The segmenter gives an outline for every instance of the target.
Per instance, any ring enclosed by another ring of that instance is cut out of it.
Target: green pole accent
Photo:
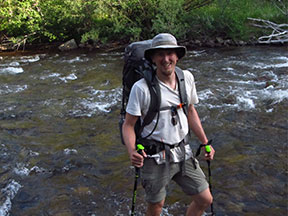
[[[210,145],[206,145],[205,148],[206,152],[209,154],[211,151],[211,146]]]
[[[142,150],[144,150],[144,146],[141,144],[137,144],[137,151]]]

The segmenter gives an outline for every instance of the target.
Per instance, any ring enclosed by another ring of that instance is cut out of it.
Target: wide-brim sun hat
[[[161,33],[157,35],[152,39],[151,47],[145,50],[144,55],[145,58],[149,61],[151,61],[151,56],[155,50],[162,49],[173,49],[175,50],[178,57],[178,59],[180,59],[185,56],[186,52],[186,47],[184,46],[179,46],[175,37],[172,35],[168,33]]]

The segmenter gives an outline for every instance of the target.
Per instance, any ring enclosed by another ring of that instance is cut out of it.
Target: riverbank
[[[67,49],[62,51],[58,48],[62,45],[62,46],[66,43],[57,42],[37,44],[26,44],[23,48],[23,46],[17,49],[12,49],[11,46],[6,48],[2,46],[0,48],[0,56],[26,55],[32,54],[43,53],[67,52],[84,50],[91,51],[108,52],[119,51],[123,51],[128,44],[121,42],[113,42],[105,44],[97,43],[98,42],[89,41],[91,42],[75,44],[77,45],[72,49],[67,48]],[[179,44],[187,47],[188,51],[189,50],[204,48],[218,48],[229,47],[250,46],[282,46],[287,46],[288,43],[284,43],[264,44],[258,43],[257,40],[252,41],[237,41],[230,39],[224,39],[217,37],[212,39],[213,38],[202,40],[191,40],[179,41]]]
[[[44,1],[25,0],[21,1],[11,0],[3,3],[0,8],[1,19],[0,24],[0,51],[7,52],[20,50],[58,50],[58,43],[54,46],[55,42],[64,42],[74,38],[78,47],[90,50],[121,50],[129,42],[151,38],[158,32],[168,32],[172,34],[181,42],[189,48],[206,47],[218,47],[254,45],[260,43],[288,42],[287,25],[287,7],[282,0],[276,1],[246,0],[239,1],[235,0],[225,0],[213,1],[201,0],[197,1],[169,0],[167,5],[167,0],[147,1],[116,1],[112,0],[102,1],[93,0],[89,1],[80,0],[54,1],[50,0]],[[39,44],[46,42],[52,43],[47,45]]]

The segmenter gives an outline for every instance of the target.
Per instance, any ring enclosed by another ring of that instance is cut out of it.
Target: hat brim
[[[144,53],[144,57],[149,61],[151,62],[152,60],[151,61],[151,56],[156,50],[163,49],[173,49],[175,50],[178,57],[178,59],[180,59],[185,56],[186,52],[186,47],[182,46],[168,45],[161,45],[163,46],[159,46],[152,48],[146,49]]]

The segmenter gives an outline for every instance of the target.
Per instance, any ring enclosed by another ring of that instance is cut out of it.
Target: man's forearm
[[[189,116],[188,120],[190,129],[191,129],[196,136],[199,140],[201,143],[205,144],[209,141],[208,140],[206,136],[205,132],[203,128],[198,114],[196,110],[193,105],[190,105],[189,108],[188,116]]]
[[[133,152],[134,150],[135,152],[135,147],[136,137],[134,129],[134,127],[132,127],[124,123],[123,126],[123,136],[124,142],[128,151],[129,154]]]

